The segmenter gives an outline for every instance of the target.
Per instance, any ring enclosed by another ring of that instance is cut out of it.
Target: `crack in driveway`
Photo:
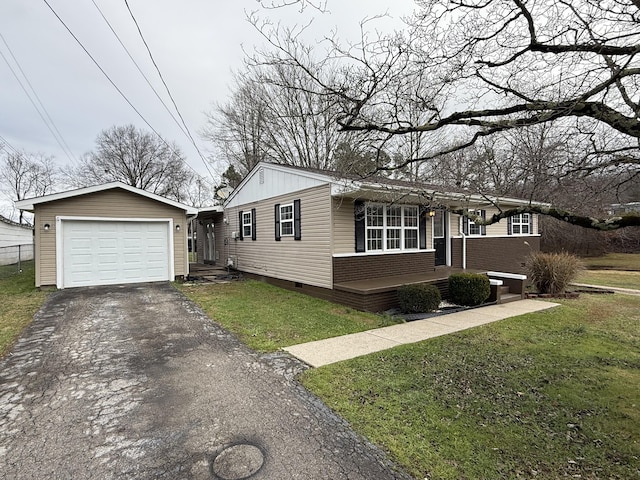
[[[212,479],[211,463],[222,446],[243,443],[259,446],[265,462],[251,479],[408,479],[379,450],[353,432],[346,423],[300,385],[293,377],[306,367],[282,353],[259,356],[215,323],[169,284],[140,284],[136,285],[71,289],[54,292],[8,356],[0,362],[0,478],[16,480],[37,478],[64,479]]]

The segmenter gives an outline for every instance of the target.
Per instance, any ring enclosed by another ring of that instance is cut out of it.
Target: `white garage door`
[[[70,287],[156,281],[164,281],[169,280],[170,269],[169,222],[143,222],[71,220],[64,220],[62,224],[63,260],[62,287]]]

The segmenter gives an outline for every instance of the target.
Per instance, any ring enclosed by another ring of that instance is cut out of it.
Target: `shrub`
[[[425,284],[412,284],[403,286],[398,289],[398,297],[401,310],[405,313],[418,313],[429,312],[437,310],[441,301],[441,296],[438,288],[433,285]]]
[[[488,277],[483,274],[463,273],[449,275],[449,295],[452,302],[459,305],[470,306],[474,306],[479,305],[489,298],[490,294],[490,282]]]
[[[565,252],[561,253],[549,253],[537,252],[530,255],[526,262],[527,273],[539,293],[548,294],[558,294],[563,293],[567,287],[575,278],[583,266],[578,257]]]

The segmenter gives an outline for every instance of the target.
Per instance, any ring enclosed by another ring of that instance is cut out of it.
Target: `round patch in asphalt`
[[[248,479],[259,471],[262,467],[264,463],[264,453],[258,446],[247,443],[239,443],[227,447],[221,450],[214,458],[211,466],[214,477],[221,480],[241,480]]]

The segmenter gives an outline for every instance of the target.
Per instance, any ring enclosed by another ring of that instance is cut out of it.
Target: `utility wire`
[[[167,147],[177,155],[178,153],[157,131],[147,120],[142,114],[132,103],[109,76],[87,49],[66,24],[47,0],[43,0],[43,1],[78,44],[110,83],[133,110]]]
[[[167,112],[186,137],[188,135],[184,128],[179,122],[159,94],[148,78],[142,70],[113,27],[100,8],[94,0],[92,2],[111,31],[127,54],[130,59],[153,92],[157,98],[162,104]]]
[[[153,56],[149,46],[145,39],[140,27],[131,9],[127,0],[123,0],[131,17],[137,29],[141,39],[157,72],[174,107],[185,129],[192,144],[198,153],[211,177],[214,178],[207,161],[197,145],[186,123],[162,74]]]
[[[9,61],[0,49],[0,55],[17,81],[44,123],[68,158],[72,161],[77,161],[68,145],[37,93],[5,39],[0,32],[0,38],[14,61],[31,91],[31,94],[24,85],[21,79],[11,65]],[[34,100],[33,97],[37,100],[39,107]]]
[[[0,134],[0,139],[9,149],[13,151],[13,153],[17,155],[21,155],[21,152],[17,149],[10,143],[1,135]]]

